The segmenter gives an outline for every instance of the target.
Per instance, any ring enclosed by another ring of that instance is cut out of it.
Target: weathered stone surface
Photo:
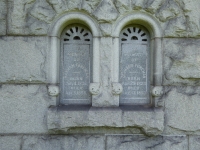
[[[100,94],[96,95],[93,96],[93,98],[92,105],[95,107],[101,107],[112,106],[116,106],[118,105],[117,101],[116,101],[112,98],[113,94],[112,96],[111,78],[111,68],[110,70],[111,65],[111,61],[112,43],[112,38],[110,37],[101,38],[100,43],[100,47],[101,71],[101,77],[102,89]]]
[[[69,10],[80,9],[81,9],[82,4],[82,0],[72,0],[74,1],[70,0],[67,0],[67,6]]]
[[[73,136],[24,136],[23,139],[22,150],[105,150],[104,138],[103,136],[95,135],[87,135],[83,136],[79,135],[75,135]]]
[[[34,35],[43,35],[47,33],[48,25],[53,19],[55,15],[55,13],[53,9],[46,1],[26,0],[9,0],[9,6],[8,25],[8,34],[16,34],[25,35],[29,34]]]
[[[144,5],[144,0],[132,0],[133,9],[138,10],[138,9],[142,9]]]
[[[199,85],[200,83],[200,44],[200,40],[192,39],[164,39],[164,67],[164,84],[167,85],[183,85],[181,84],[188,85]]]
[[[108,23],[102,23],[101,25],[100,23],[100,28],[102,32],[103,37],[104,36],[108,36],[111,35],[112,31],[112,24]]]
[[[7,5],[6,0],[0,0],[0,35],[5,35],[6,33],[6,19],[7,9]]]
[[[46,82],[46,74],[47,68],[46,70],[47,44],[47,38],[45,37],[2,37],[0,40],[1,49],[0,50],[1,55],[0,56],[0,82],[13,82],[17,83],[20,82],[31,83]]]
[[[131,10],[131,1],[129,0],[116,0],[115,3],[114,3],[119,12],[122,14]]]
[[[191,1],[185,0],[182,1],[178,0],[172,1],[174,0],[170,0],[170,3],[167,4],[163,11],[165,11],[160,13],[168,17],[171,20],[166,24],[165,31],[165,36],[172,37],[192,37],[199,36],[200,34],[200,25],[199,20],[200,18],[198,14],[200,13],[200,10],[198,9],[200,5],[200,1],[196,0]],[[164,14],[164,13],[167,8],[168,12]],[[169,10],[172,13],[170,14],[169,15]],[[164,18],[160,19],[163,20]]]
[[[55,11],[57,14],[62,13],[68,10],[67,3],[67,1],[57,0],[47,0],[47,4],[48,2],[51,7],[52,5],[52,7]]]
[[[200,148],[200,136],[189,136],[189,150],[199,150]]]
[[[147,111],[143,110],[139,111],[124,111],[123,116],[123,123],[125,127],[132,126],[138,127],[142,129],[146,134],[151,135],[157,135],[161,134],[164,128],[164,112],[161,110],[157,109],[156,111],[156,109],[152,111]],[[134,116],[136,117],[133,117]]]
[[[82,9],[83,9],[89,12],[90,13],[92,13],[96,8],[101,1],[99,0],[93,0],[87,1],[89,0],[83,0]]]
[[[185,136],[162,136],[152,137],[150,138],[138,135],[117,135],[119,136],[113,135],[108,135],[107,137],[106,144],[107,142],[106,149],[109,150],[134,150],[147,150],[145,149],[152,150],[172,150],[170,149],[177,150],[188,150],[188,146],[187,137]]]
[[[118,15],[118,12],[113,3],[111,0],[102,0],[100,4],[98,6],[94,12],[94,14],[97,18],[99,21],[103,21],[110,22],[116,19]]]
[[[165,125],[166,125],[165,132],[167,134],[187,133],[194,134],[192,133],[196,132],[200,130],[200,119],[199,121],[200,113],[199,107],[200,103],[199,99],[200,93],[200,87],[184,86],[180,87],[176,87],[178,88],[172,87],[165,87],[166,96],[164,97],[165,105],[165,120],[166,118]]]
[[[23,137],[19,136],[5,136],[1,135],[0,138],[0,149],[3,150],[20,150],[21,138]]]
[[[44,1],[39,1],[33,5],[33,6],[29,13],[31,14],[29,15],[39,20],[44,21],[44,22],[49,23],[53,20],[55,15],[55,11],[53,10],[52,6],[50,6],[47,2],[43,0]]]
[[[46,123],[46,111],[49,104],[50,99],[47,94],[47,91],[46,86],[28,85],[2,85],[0,89],[0,104],[1,102],[0,109],[1,114],[0,121],[0,132],[1,134],[6,133],[30,133],[34,134],[41,133],[45,133],[47,132]]]
[[[63,133],[68,133],[70,129],[77,128],[89,127],[92,128],[97,127],[122,128],[129,127],[133,128],[137,128],[141,129],[143,134],[144,133],[150,135],[156,135],[161,134],[164,128],[164,113],[163,111],[158,109],[152,110],[145,110],[145,108],[140,108],[140,110],[134,110],[135,108],[130,109],[132,110],[123,110],[119,108],[99,108],[93,107],[86,109],[68,107],[69,108],[50,108],[48,111],[47,122],[48,130],[56,133],[60,131],[65,132]]]

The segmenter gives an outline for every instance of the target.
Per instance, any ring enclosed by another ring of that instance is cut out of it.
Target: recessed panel
[[[64,44],[64,48],[63,56],[64,54],[63,71],[63,99],[64,103],[74,104],[79,103],[84,103],[82,104],[89,102],[90,98],[89,88],[90,78],[90,50],[90,45],[84,44]]]
[[[123,87],[123,91],[121,95],[120,96],[120,104],[145,104],[149,103],[149,88],[150,84],[149,77],[149,69],[150,71],[149,64],[149,56],[147,44],[132,43],[130,44],[126,43],[122,43],[121,46],[120,67],[120,71],[119,76],[120,74],[120,83],[121,83]]]

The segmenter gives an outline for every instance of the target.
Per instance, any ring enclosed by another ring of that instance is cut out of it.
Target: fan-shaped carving
[[[121,32],[120,39],[122,43],[125,42],[132,42],[134,41],[137,42],[135,41],[140,42],[147,42],[148,40],[147,33],[144,31],[139,27],[134,27],[135,26],[131,27],[128,27],[122,30]]]
[[[63,42],[75,42],[88,43],[89,41],[89,44],[92,40],[92,36],[90,32],[91,31],[89,31],[85,28],[80,26],[76,26],[77,25],[67,28],[64,30],[62,38],[63,38]]]

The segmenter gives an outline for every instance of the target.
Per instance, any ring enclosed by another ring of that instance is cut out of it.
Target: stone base
[[[146,108],[140,106],[112,108],[104,108],[90,107],[84,106],[86,107],[74,106],[64,106],[62,107],[54,107],[49,109],[48,111],[47,124],[49,131],[56,133],[67,133],[71,130],[69,129],[80,128],[124,128],[126,127],[137,128],[141,130],[141,133],[144,133],[148,135],[157,135],[161,134],[164,128],[164,113],[162,109],[158,109]]]

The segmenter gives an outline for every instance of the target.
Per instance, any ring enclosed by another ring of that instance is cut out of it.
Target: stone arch
[[[98,37],[100,36],[100,32],[97,24],[96,21],[89,16],[85,14],[77,12],[72,12],[74,13],[68,13],[63,15],[54,21],[54,22],[51,26],[48,32],[49,40],[50,46],[49,44],[50,49],[49,64],[50,64],[49,69],[49,77],[48,75],[49,83],[52,84],[57,84],[59,81],[59,73],[60,45],[60,37],[62,32],[65,27],[71,24],[78,23],[83,25],[90,29],[92,33],[93,37],[93,82],[94,82],[98,83],[100,79],[99,80],[100,74],[100,70],[99,51],[99,42]]]
[[[126,26],[133,25],[140,25],[145,27],[148,31],[149,32],[151,41],[150,42],[150,60],[151,60],[150,64],[151,68],[150,81],[150,85],[153,86],[160,86],[162,85],[163,65],[162,61],[163,59],[162,42],[161,37],[162,39],[162,31],[160,26],[158,22],[154,17],[149,15],[145,13],[140,13],[136,12],[122,17],[123,18],[118,19],[113,26],[112,34],[113,40],[112,62],[112,68],[113,66],[112,73],[112,79],[113,83],[119,83],[119,56],[120,44],[119,39],[120,33]],[[154,103],[153,101],[150,102]]]
[[[119,35],[122,29],[126,26],[132,24],[138,24],[143,26],[148,29],[149,33],[150,31],[151,38],[161,38],[162,36],[162,31],[160,26],[158,22],[154,17],[149,15],[145,13],[141,13],[135,12],[137,13],[133,13],[126,16],[124,16],[116,21],[113,27],[112,34],[113,37],[119,37]]]
[[[48,36],[53,36],[60,37],[60,35],[64,28],[69,25],[75,23],[79,23],[84,25],[88,27],[91,31],[93,35],[93,37],[98,37],[100,36],[100,32],[97,24],[96,21],[89,16],[83,13],[75,12],[71,13],[69,13],[64,15],[60,17],[56,20],[54,22],[50,28],[48,34]]]

